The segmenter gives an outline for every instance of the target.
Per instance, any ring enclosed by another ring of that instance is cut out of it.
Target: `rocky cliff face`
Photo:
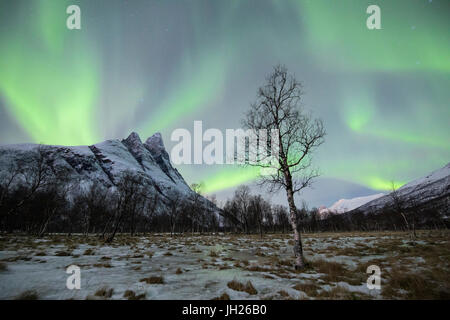
[[[54,172],[63,172],[69,183],[79,184],[81,188],[87,188],[95,182],[103,185],[108,188],[114,188],[124,173],[130,171],[137,175],[141,176],[148,187],[153,189],[160,194],[162,199],[170,200],[171,195],[178,193],[182,198],[190,199],[194,194],[178,171],[171,165],[168,153],[166,151],[160,134],[156,133],[143,143],[138,134],[133,132],[125,139],[121,140],[115,139],[88,146],[61,146],[28,144],[8,145],[0,146],[0,176],[6,176],[12,165],[19,166],[26,166],[30,159],[35,158],[38,152],[44,155],[45,160]],[[214,210],[218,209],[207,200],[201,197],[203,204]]]

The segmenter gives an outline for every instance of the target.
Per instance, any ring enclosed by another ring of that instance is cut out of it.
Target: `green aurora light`
[[[169,3],[157,1],[77,1],[82,11],[82,30],[70,31],[65,28],[65,8],[74,1],[32,0],[0,3],[0,106],[9,120],[19,128],[1,122],[2,143],[21,143],[15,136],[25,135],[34,142],[67,145],[91,144],[106,139],[126,136],[131,131],[137,131],[145,137],[161,130],[167,146],[171,131],[179,127],[192,128],[192,120],[204,120],[214,127],[238,128],[241,118],[272,65],[284,62],[306,86],[306,106],[323,119],[329,136],[314,158],[324,177],[340,179],[378,190],[389,190],[393,180],[399,185],[446,164],[450,157],[449,107],[450,63],[449,18],[450,1],[444,0],[376,0],[335,0],[195,1],[187,3]],[[194,169],[179,168],[189,181],[203,180],[208,194],[254,181],[258,175],[257,170],[230,166],[205,166]],[[369,4],[378,4],[382,11],[382,30],[369,30],[365,27],[366,9]]]

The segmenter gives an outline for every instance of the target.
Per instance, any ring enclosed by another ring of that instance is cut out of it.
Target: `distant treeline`
[[[346,231],[380,231],[384,230],[403,231],[410,231],[416,229],[444,229],[450,227],[448,216],[449,206],[442,201],[421,206],[417,205],[411,206],[395,198],[394,204],[381,209],[376,212],[363,213],[356,210],[343,214],[328,212],[320,214],[317,208],[308,209],[305,201],[297,211],[297,220],[300,231],[304,233]],[[234,219],[225,219],[224,227],[226,231],[241,231],[249,233],[289,232],[290,228],[287,208],[280,205],[271,205],[269,201],[265,200],[259,195],[251,195],[249,187],[241,186],[236,191],[233,197],[226,202],[224,207],[225,217],[234,217]],[[238,225],[233,221],[238,220]]]
[[[0,175],[0,230],[6,232],[22,232],[39,236],[53,232],[96,234],[111,242],[116,233],[128,233],[132,235],[153,232],[187,233],[216,232],[220,231],[229,232],[256,233],[291,232],[288,209],[280,205],[273,205],[260,195],[252,195],[248,186],[240,186],[231,198],[225,204],[218,215],[214,196],[207,203],[197,192],[188,197],[174,192],[164,196],[154,188],[150,188],[139,175],[126,171],[114,188],[107,188],[99,183],[94,183],[83,191],[78,182],[67,180],[67,175],[63,172],[57,172],[46,162],[42,153],[38,152],[36,157],[23,164],[16,163]],[[409,228],[449,228],[448,222],[443,216],[443,211],[432,206],[403,210],[388,207],[378,213],[366,214],[355,212],[351,214],[335,214],[319,215],[317,209],[308,209],[305,204],[298,210],[297,220],[301,232],[392,230],[405,230]]]

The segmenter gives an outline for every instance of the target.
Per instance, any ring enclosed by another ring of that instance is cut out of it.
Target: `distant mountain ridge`
[[[414,207],[424,207],[431,204],[437,208],[441,208],[447,211],[446,214],[450,215],[450,162],[447,165],[421,178],[416,179],[404,185],[396,191],[406,209]],[[388,194],[377,198],[349,211],[350,214],[357,211],[367,214],[368,213],[377,213],[387,206],[393,206],[393,198]]]
[[[320,214],[323,215],[327,213],[338,213],[338,214],[347,212],[359,207],[366,203],[385,195],[384,193],[380,193],[372,195],[352,198],[350,199],[341,199],[337,201],[332,205],[328,208],[324,207],[319,210]]]
[[[127,138],[122,140],[116,139],[108,140],[89,146],[66,146],[27,144],[4,145],[0,147],[0,176],[11,167],[11,163],[27,163],[26,159],[31,159],[39,150],[44,154],[47,164],[55,171],[63,171],[70,181],[84,187],[96,182],[108,188],[116,186],[122,176],[125,172],[130,171],[142,177],[146,185],[160,194],[163,201],[170,199],[174,192],[180,194],[182,198],[189,199],[195,194],[190,188],[181,175],[171,164],[169,156],[166,150],[160,133],[156,133],[150,137],[143,143],[137,133],[133,132]],[[206,198],[200,197],[205,206],[215,211],[220,210]]]
[[[424,207],[432,205],[442,209],[447,210],[447,215],[450,215],[450,162],[442,168],[438,169],[423,177],[414,180],[404,185],[396,191],[406,209],[414,207]],[[321,217],[325,217],[329,214],[352,214],[357,212],[361,212],[365,214],[370,213],[379,213],[382,209],[393,205],[393,200],[390,194],[380,193],[376,194],[348,199],[340,199],[328,208],[324,206],[319,208],[318,212]]]

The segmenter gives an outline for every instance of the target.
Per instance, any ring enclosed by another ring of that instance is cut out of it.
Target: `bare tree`
[[[148,200],[146,206],[146,213],[143,220],[143,231],[145,235],[147,228],[147,224],[151,223],[158,207],[160,199],[158,192],[155,189],[153,192],[149,192],[149,194],[147,200]]]
[[[234,198],[226,201],[225,205],[224,205],[222,217],[223,217],[224,229],[227,230],[227,229],[234,232],[237,232],[238,228],[241,229],[241,223],[239,217],[239,209],[236,202]]]
[[[200,183],[194,183],[190,186],[193,192],[191,198],[192,203],[190,207],[191,231],[192,235],[193,235],[195,231],[195,227],[197,227],[197,232],[199,231],[200,221],[200,216],[202,213],[201,194],[202,191],[204,187],[204,185],[201,181]]]
[[[14,183],[21,174],[21,171],[16,162],[12,162],[8,167],[7,170],[0,172],[0,229],[3,225],[4,220],[7,216],[7,214],[10,214],[10,210],[9,206],[5,203],[9,196]]]
[[[312,168],[311,156],[314,150],[324,142],[325,131],[321,120],[312,118],[311,114],[305,112],[301,107],[300,103],[303,95],[302,86],[293,76],[288,74],[287,69],[283,66],[276,66],[271,74],[267,77],[265,86],[259,88],[256,102],[252,104],[243,122],[246,129],[252,129],[256,133],[258,142],[257,157],[258,161],[248,164],[270,169],[273,171],[261,176],[261,183],[268,185],[271,192],[285,189],[289,206],[290,222],[294,235],[294,252],[296,259],[295,266],[297,270],[305,267],[301,238],[296,217],[297,209],[295,204],[294,195],[310,185],[313,179],[318,176],[318,172]],[[267,144],[261,135],[261,129],[266,130],[266,135],[273,130],[278,133],[277,141],[269,140]],[[278,152],[278,159],[275,165],[264,160],[272,156],[273,145],[277,145]]]
[[[10,178],[7,185],[8,191],[14,179],[19,179],[19,184],[24,187],[21,199],[12,205],[7,212],[5,216],[11,215],[28,201],[40,190],[45,190],[47,186],[53,182],[53,173],[46,158],[44,148],[42,145],[38,145],[36,153],[26,161],[21,162],[14,165],[16,169]],[[4,197],[3,193],[2,197]]]
[[[275,217],[276,223],[279,229],[280,227],[283,234],[284,234],[287,227],[289,227],[289,219],[287,210],[284,206],[280,205],[274,205],[273,208],[274,215]]]
[[[239,219],[244,228],[245,233],[249,233],[249,224],[248,219],[250,203],[251,196],[249,187],[245,185],[242,185],[237,188],[234,195],[234,198],[236,202],[239,212]]]
[[[206,213],[208,214],[207,218],[208,222],[207,222],[209,229],[213,232],[217,232],[219,228],[219,220],[217,215],[216,214],[215,209],[217,206],[217,199],[215,194],[206,197],[209,201],[207,204],[206,209]]]
[[[168,212],[170,227],[171,236],[173,236],[174,235],[179,213],[182,212],[182,205],[184,205],[183,200],[183,199],[180,193],[174,190],[169,192],[168,196],[169,208]]]
[[[259,232],[260,238],[263,238],[263,233],[264,213],[264,209],[265,203],[264,199],[262,199],[261,195],[257,195],[250,198],[250,212],[251,210],[253,216]]]
[[[135,231],[136,223],[136,217],[139,213],[144,211],[146,196],[146,186],[141,176],[131,171],[125,171],[117,185],[117,208],[114,216],[111,220],[107,222],[107,226],[109,226],[110,221],[113,221],[111,226],[112,230],[106,239],[107,244],[108,243],[112,242],[117,232],[122,226],[123,222],[127,217],[129,219],[130,233],[133,237]],[[103,234],[105,235],[107,228],[106,226]]]
[[[21,173],[21,171],[18,167],[16,162],[11,162],[13,163],[10,163],[7,169],[2,172],[1,171],[0,180],[0,207],[1,209],[5,198],[9,194],[11,187],[16,179]]]
[[[267,230],[269,230],[272,232],[274,232],[274,226],[275,228],[274,221],[274,217],[272,209],[272,206],[270,202],[263,199],[262,206],[262,215],[263,225],[266,226]]]
[[[415,228],[411,228],[411,226],[407,218],[405,208],[405,203],[404,199],[402,199],[396,187],[394,182],[392,180],[391,185],[391,192],[389,195],[393,203],[393,207],[396,213],[401,215],[403,219],[406,229],[410,234],[411,239],[415,239],[416,235]]]
[[[40,193],[39,201],[42,206],[42,211],[43,215],[39,222],[37,231],[36,235],[40,237],[44,235],[47,231],[48,226],[52,219],[57,215],[58,211],[62,209],[66,204],[67,196],[73,186],[68,183],[68,177],[62,172],[58,173],[55,173],[52,183],[48,183],[45,190]]]

